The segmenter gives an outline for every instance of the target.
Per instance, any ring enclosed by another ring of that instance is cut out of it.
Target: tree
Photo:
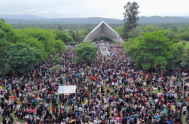
[[[136,42],[135,46],[130,47],[130,49],[128,50],[126,50],[128,54],[132,52],[134,53],[130,54],[132,58],[134,58],[137,65],[143,67],[141,68],[145,69],[145,70],[154,68],[158,65],[163,66],[167,65],[167,60],[173,58],[171,46],[171,42],[167,42],[170,40],[164,36],[164,32],[160,32],[162,31],[158,32],[146,33],[142,34],[145,36],[137,38],[138,41]],[[128,41],[130,42],[132,41]],[[131,44],[133,43],[129,43]],[[125,47],[126,49],[126,46]]]
[[[63,30],[61,25],[59,25],[57,29],[61,31]]]
[[[15,34],[12,28],[12,26],[1,21],[0,22],[0,49],[1,49],[10,43],[15,43],[18,39],[18,38]]]
[[[189,41],[189,31],[185,31],[179,34],[180,39],[184,40]]]
[[[54,44],[55,40],[55,34],[52,32],[54,31],[42,29],[36,28],[28,28],[24,29],[17,30],[14,32],[17,32],[17,36],[19,34],[23,34],[27,35],[26,40],[28,36],[30,39],[31,37],[37,39],[41,44],[42,42],[43,46],[46,56],[49,54],[50,54],[54,53],[56,48],[54,48],[52,44]],[[22,38],[18,39],[21,40],[22,40]]]
[[[22,73],[27,70],[31,70],[34,64],[38,64],[42,61],[42,57],[41,52],[39,49],[33,48],[26,44],[17,43],[15,44],[10,44],[10,45],[5,47],[5,49],[4,53],[2,57],[3,57],[5,61],[4,62],[5,68],[3,70],[7,73],[18,72]]]
[[[56,65],[54,65],[51,69],[51,70],[55,75],[56,77],[58,73],[61,68],[62,67],[58,64]]]
[[[133,3],[129,2],[124,6],[125,12],[123,13],[124,17],[124,24],[123,33],[123,37],[124,39],[128,39],[129,37],[128,32],[132,29],[136,27],[137,27],[139,18],[138,17],[138,13],[139,13],[138,9],[139,7],[138,3],[134,2]]]
[[[138,53],[134,51],[137,49],[139,42],[140,37],[138,38],[129,38],[127,42],[124,43],[124,45],[125,53],[130,55],[132,58],[136,58],[137,55],[135,54]]]
[[[76,27],[76,31],[75,40],[77,42],[79,42],[80,36],[79,38],[79,34],[77,29]]]
[[[54,32],[55,36],[55,40],[60,40],[64,42],[64,43],[73,42],[74,42],[73,38],[69,35],[62,31],[56,30]]]
[[[75,59],[76,62],[82,61],[83,60],[84,62],[88,62],[92,61],[96,58],[97,54],[97,49],[98,51],[97,47],[95,47],[92,43],[88,42],[85,42],[80,44],[74,49],[73,50],[76,54],[77,55]]]
[[[185,61],[184,57],[185,53],[183,44],[180,44],[176,43],[172,45],[171,46],[171,47],[173,51],[172,50],[173,58],[171,58],[167,60],[167,68],[170,68],[168,69],[173,68],[180,68],[181,64],[181,62],[182,64],[184,59]]]
[[[160,30],[157,26],[153,25],[149,24],[151,25],[147,25],[144,29],[143,31],[146,33],[154,32],[155,31],[159,31]]]
[[[168,30],[165,34],[166,37],[170,39],[168,40],[171,41],[174,43],[178,43],[180,40],[176,33],[171,30]]]
[[[4,19],[0,19],[0,22],[1,20],[4,24],[5,22],[5,20]]]
[[[66,48],[65,44],[63,44],[65,43],[60,40],[56,40],[54,43],[54,47],[56,48],[55,53],[63,54],[61,53],[65,52]]]
[[[114,30],[121,36],[123,35],[123,31],[122,27],[118,27]]]
[[[73,40],[76,41],[76,37],[74,32],[73,31],[72,36]]]
[[[52,64],[60,62],[60,59],[58,55],[50,55],[50,63],[52,63]]]
[[[181,64],[183,67],[188,68],[189,68],[189,49],[185,50],[185,53],[183,55],[183,60]]]
[[[142,30],[138,27],[132,29],[128,32],[128,36],[131,38],[135,38],[139,36],[142,36]]]

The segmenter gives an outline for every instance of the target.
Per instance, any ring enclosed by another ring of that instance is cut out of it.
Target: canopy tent
[[[123,40],[117,32],[113,30],[110,26],[103,21],[104,22],[102,22],[97,26],[84,38],[83,42],[88,41],[93,41],[93,40],[101,35],[103,35],[110,39],[111,39],[116,42],[122,43],[124,42]]]
[[[70,85],[68,86],[59,86],[58,93],[59,94],[67,94],[76,93],[76,88],[78,88],[74,85]]]

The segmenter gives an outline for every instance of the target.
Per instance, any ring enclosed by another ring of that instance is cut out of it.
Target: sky
[[[0,0],[0,14],[15,14],[32,15],[41,17],[46,18],[73,18],[94,17],[101,17],[110,18],[123,19],[124,6],[129,1],[127,0]],[[139,10],[140,12],[139,16],[189,16],[189,0],[135,0],[139,5],[140,6]],[[131,1],[129,2],[133,2],[135,1]]]

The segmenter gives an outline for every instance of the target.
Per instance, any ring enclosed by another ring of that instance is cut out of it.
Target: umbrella
[[[82,111],[82,107],[80,107],[77,109],[81,112]]]
[[[118,122],[119,122],[120,118],[118,117],[117,116],[115,120]]]

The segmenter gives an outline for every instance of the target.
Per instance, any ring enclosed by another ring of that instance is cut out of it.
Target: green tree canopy
[[[141,31],[140,26],[139,28],[138,26],[134,28],[129,31],[128,34],[130,38],[135,38],[139,36],[142,36],[142,29]]]
[[[167,61],[167,68],[180,68],[182,61],[183,63],[185,53],[183,44],[175,43],[172,45],[171,46],[173,57],[174,58],[169,58]]]
[[[4,55],[3,57],[5,61],[4,60],[4,64],[7,66],[4,69],[5,72],[8,73],[14,72],[18,72],[22,73],[27,70],[31,70],[34,64],[39,64],[42,60],[42,55],[40,50],[35,48],[35,47],[33,48],[26,44],[18,43],[14,44],[12,44],[8,46],[5,47]]]
[[[167,65],[167,59],[169,59],[173,58],[171,46],[171,42],[167,42],[170,40],[164,36],[164,32],[160,32],[162,31],[158,32],[146,33],[142,34],[145,36],[137,38],[138,41],[134,41],[136,42],[135,46],[133,45],[128,48],[130,49],[125,51],[128,53],[128,54],[132,52],[134,53],[132,54],[130,54],[132,58],[134,58],[137,65],[141,66],[143,69],[147,69],[156,67],[158,65]],[[134,40],[130,40],[129,42],[133,41]],[[127,45],[128,45],[128,43],[124,44]],[[127,46],[124,47],[127,48]],[[130,44],[132,44],[131,42]]]
[[[64,43],[65,42],[63,42],[60,40],[56,40],[54,43],[55,53],[63,54],[61,53],[65,52],[66,48],[66,47]]]
[[[2,21],[0,21],[0,48],[2,51],[3,47],[4,47],[9,44],[11,43],[15,43],[18,39],[18,38],[15,34],[13,30],[11,25],[7,24]]]
[[[86,62],[88,62],[93,61],[96,57],[97,56],[97,52],[98,48],[93,45],[93,44],[89,42],[85,42],[80,44],[73,50],[77,55],[75,59],[77,63],[78,62],[82,60]]]
[[[123,35],[123,31],[122,27],[118,27],[114,30],[121,36]]]
[[[54,31],[42,29],[36,28],[27,28],[25,29],[18,30],[17,29],[18,33],[22,33],[28,36],[28,37],[32,37],[35,38],[43,44],[43,48],[45,49],[46,54],[50,54],[55,52],[55,48],[53,46],[55,39],[55,34],[52,32]],[[22,38],[19,39],[22,40]]]
[[[74,42],[73,38],[69,35],[64,32],[59,30],[55,30],[54,32],[55,36],[55,40],[60,40],[64,42],[65,43],[70,42]]]

